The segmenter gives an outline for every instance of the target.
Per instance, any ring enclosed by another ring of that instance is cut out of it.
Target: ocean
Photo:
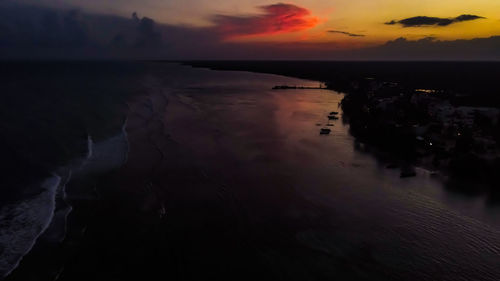
[[[169,279],[196,280],[214,278],[220,280],[249,279],[324,280],[328,278],[342,278],[346,280],[498,280],[500,256],[499,210],[485,195],[469,196],[448,189],[444,180],[431,171],[417,169],[417,177],[401,179],[399,169],[386,169],[387,163],[349,133],[349,125],[340,119],[329,121],[327,117],[333,110],[343,115],[339,106],[344,94],[320,88],[321,82],[274,75],[235,71],[219,71],[161,62],[3,62],[1,71],[0,138],[3,158],[0,197],[0,275],[9,280],[80,280]],[[271,90],[276,85],[304,86],[310,89]],[[320,135],[321,128],[332,130],[328,135]]]

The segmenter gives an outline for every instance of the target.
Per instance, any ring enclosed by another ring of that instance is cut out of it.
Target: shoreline
[[[128,162],[130,147],[129,130],[135,131],[137,124],[130,125],[129,118],[136,113],[127,103],[126,113],[119,113],[118,116],[126,115],[120,130],[117,134],[106,133],[110,136],[94,143],[92,136],[87,135],[87,151],[85,157],[69,160],[67,165],[56,169],[56,174],[67,174],[64,185],[59,185],[54,193],[54,200],[56,204],[49,223],[44,231],[40,233],[38,239],[34,240],[31,248],[19,258],[18,264],[5,276],[6,280],[24,280],[35,277],[36,273],[40,274],[40,280],[50,280],[57,279],[63,273],[65,265],[64,259],[69,259],[76,254],[80,244],[85,243],[85,235],[89,224],[92,224],[93,216],[96,212],[95,208],[100,208],[102,194],[105,183],[115,176]],[[132,100],[137,99],[134,103],[136,108],[141,108],[143,96],[139,95]],[[63,212],[61,217],[56,214]]]
[[[306,79],[326,84],[326,89],[346,94],[342,106],[345,113],[342,121],[350,125],[352,135],[361,142],[371,146],[375,151],[374,157],[389,158],[388,167],[396,166],[403,169],[400,177],[415,176],[414,168],[422,168],[442,175],[444,182],[461,192],[469,192],[488,193],[493,203],[500,200],[500,190],[495,190],[496,180],[495,167],[500,167],[500,134],[484,133],[479,137],[488,139],[486,143],[496,142],[496,147],[479,154],[466,154],[467,148],[455,148],[452,143],[443,148],[443,143],[460,142],[467,136],[463,131],[473,131],[496,130],[481,124],[461,125],[460,129],[455,129],[455,137],[446,135],[444,131],[440,133],[427,129],[429,137],[418,132],[423,130],[429,121],[428,115],[434,115],[441,111],[459,112],[460,108],[467,106],[471,108],[469,112],[482,112],[478,114],[489,114],[485,108],[475,105],[471,95],[458,92],[452,87],[439,90],[427,90],[421,85],[425,84],[423,80],[412,85],[405,81],[401,82],[391,81],[391,76],[380,79],[361,76],[351,69],[349,74],[337,77],[333,74],[326,74],[324,69],[311,70],[305,61],[306,70],[294,69],[300,62],[275,62],[272,69],[266,69],[258,62],[232,62],[210,61],[181,62],[194,68],[205,68],[222,71],[246,71],[256,73],[266,73]],[[494,102],[490,111],[497,113],[491,118],[500,132],[500,99],[498,104]],[[455,122],[461,124],[471,121],[465,116],[450,121],[443,116],[432,124]],[[397,110],[388,106],[394,104],[408,111],[396,117]],[[476,188],[470,188],[473,178],[480,178],[484,181]],[[459,150],[457,159],[447,160],[454,153],[452,149]],[[469,184],[457,185],[457,181],[470,181]],[[329,63],[311,62],[312,65],[323,64],[326,68]],[[288,68],[280,68],[280,65],[287,65],[295,63]],[[486,145],[482,145],[477,151],[482,151]],[[412,116],[413,112],[422,116],[418,117]],[[376,64],[359,62],[360,65]],[[332,62],[332,64],[344,64],[341,62]],[[485,96],[477,96],[480,101]],[[385,74],[388,70],[380,70]],[[496,154],[496,159],[490,160]],[[396,123],[398,118],[402,120]],[[476,170],[480,166],[482,170]],[[394,63],[400,65],[405,63]],[[472,142],[469,137],[468,142]]]
[[[49,248],[56,247],[60,244],[64,243],[68,230],[68,226],[71,222],[69,218],[73,209],[71,201],[83,194],[77,194],[83,190],[75,191],[70,189],[72,186],[83,180],[86,181],[101,174],[109,173],[112,170],[117,168],[116,163],[110,163],[106,166],[92,165],[92,162],[97,163],[106,161],[105,159],[97,160],[93,158],[101,156],[110,142],[114,143],[121,138],[126,138],[126,120],[122,128],[122,132],[115,136],[100,142],[94,143],[90,135],[87,137],[88,146],[87,157],[71,160],[66,167],[60,167],[53,173],[59,180],[52,193],[52,199],[53,205],[47,216],[47,223],[31,241],[30,246],[22,253],[18,253],[15,264],[11,265],[2,278],[8,278],[22,263],[24,259],[29,257],[35,247]],[[24,246],[15,244],[11,246],[18,248]],[[20,202],[19,205],[30,200],[31,199],[27,199]],[[123,159],[122,163],[126,163],[126,155]],[[128,154],[128,149],[123,153]],[[48,181],[44,179],[43,183]],[[84,188],[90,188],[90,186]]]
[[[372,155],[362,155],[353,148],[352,138],[339,119],[333,128],[331,137],[318,137],[317,120],[327,120],[322,112],[329,113],[342,97],[311,90],[308,95],[273,92],[268,86],[276,77],[271,77],[252,91],[242,91],[239,82],[210,92],[204,83],[196,90],[191,90],[188,83],[173,91],[157,91],[155,87],[148,95],[135,96],[130,100],[126,130],[128,145],[127,162],[119,169],[72,186],[74,208],[69,220],[68,234],[64,242],[55,246],[40,243],[25,261],[24,267],[6,280],[67,280],[76,281],[125,279],[140,280],[175,279],[194,280],[213,278],[221,280],[255,280],[263,276],[296,280],[323,280],[340,276],[347,280],[385,280],[405,275],[410,280],[431,280],[427,274],[440,273],[477,277],[486,272],[493,276],[499,273],[493,262],[475,263],[476,255],[458,264],[454,263],[454,256],[476,249],[487,249],[486,254],[497,251],[496,226],[487,232],[479,231],[471,219],[442,202],[438,196],[425,197],[418,192],[428,184],[430,188],[441,187],[431,179],[405,181],[388,177],[392,172],[379,170]],[[265,76],[251,75],[210,73],[208,85],[236,77],[261,80]],[[402,262],[392,260],[387,254],[396,249],[397,257],[414,257]],[[447,241],[450,229],[457,233]],[[481,270],[469,272],[476,265]],[[438,257],[443,263],[432,263]],[[360,234],[374,233],[368,237]]]
[[[1,232],[9,232],[1,234],[10,237],[2,237],[2,240],[9,241],[8,245],[2,249],[2,263],[0,267],[2,271],[0,278],[4,278],[10,275],[18,267],[22,260],[36,245],[38,240],[50,226],[56,209],[56,200],[57,192],[62,181],[61,177],[54,175],[53,177],[45,179],[41,182],[41,186],[44,191],[35,198],[28,199],[16,205],[7,205],[2,208],[2,224],[7,222],[3,221],[4,217],[13,217],[9,225],[12,229],[3,227]],[[48,212],[43,218],[39,219],[35,214],[29,213],[29,209],[34,206],[25,206],[41,200],[41,204],[45,205],[44,200],[49,203],[48,209],[37,210],[37,213],[41,211]],[[22,230],[16,229],[18,225],[25,222],[25,220],[32,220],[36,217],[35,221],[30,222],[30,226],[39,223],[35,229],[29,229],[23,228]],[[30,235],[27,241],[16,243],[15,239],[21,239],[27,237],[25,236]],[[44,194],[48,194],[48,198],[43,198]],[[19,251],[20,247],[24,250]],[[27,209],[22,210],[23,207]],[[27,232],[34,232],[28,234]]]

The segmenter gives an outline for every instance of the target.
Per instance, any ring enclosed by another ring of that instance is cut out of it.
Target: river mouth
[[[348,126],[339,120],[329,121],[328,116],[333,110],[343,114],[338,106],[343,96],[335,92],[314,89],[272,90],[274,85],[289,84],[316,86],[316,82],[278,76],[237,72],[223,72],[170,65],[165,65],[167,75],[146,80],[151,90],[130,100],[127,128],[129,147],[126,165],[98,180],[99,199],[92,203],[82,199],[74,202],[75,223],[66,244],[65,259],[56,271],[60,280],[108,280],[113,278],[155,280],[160,276],[173,279],[196,280],[209,278],[251,280],[268,276],[273,279],[304,280],[322,280],[341,277],[347,280],[495,280],[498,276],[499,234],[494,212],[486,210],[481,199],[468,199],[449,195],[440,181],[424,170],[418,170],[415,178],[401,179],[398,171],[389,169],[363,150],[349,133]],[[35,275],[22,268],[13,280]],[[330,128],[330,135],[320,135],[321,128]],[[45,268],[36,266],[34,272],[42,272]]]

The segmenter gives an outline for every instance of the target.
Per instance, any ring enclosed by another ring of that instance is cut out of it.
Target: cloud
[[[49,10],[40,10],[36,8],[30,8],[25,10],[23,15],[17,14],[17,10],[11,10],[7,8],[0,12],[0,30],[4,31],[0,33],[0,47],[5,46],[9,46],[15,48],[26,46],[36,46],[42,48],[56,48],[75,49],[84,46],[88,43],[88,28],[83,20],[82,15],[78,10],[71,10],[59,13]]]
[[[125,18],[117,16],[100,15],[84,13],[77,10],[63,10],[26,5],[22,5],[11,1],[0,2],[0,58],[94,58],[129,57],[138,58],[161,57],[166,55],[164,34],[169,33],[165,26],[157,23],[153,20],[147,17],[140,18],[135,12],[131,18]]]
[[[360,34],[356,34],[348,32],[335,30],[330,30],[327,32],[332,33],[342,34],[352,37],[364,37],[367,35]]]
[[[266,59],[351,60],[500,60],[500,37],[480,38],[464,40],[442,41],[429,37],[416,41],[403,38],[393,40],[379,46],[367,47],[363,45],[342,44],[345,40],[322,42],[301,41],[293,42],[248,42],[222,40],[219,25],[211,27],[191,27],[156,23],[151,19],[137,15],[129,17],[102,15],[74,11],[27,6],[0,0],[0,59],[163,59],[180,60],[203,59]],[[244,34],[262,34],[263,28],[250,29]],[[346,31],[332,30],[336,33],[348,35]],[[266,17],[269,13],[253,18]],[[294,28],[284,30],[296,30],[297,24]],[[467,20],[466,16],[458,20]]]
[[[408,18],[401,20],[394,20],[384,23],[387,25],[393,25],[400,24],[404,27],[410,27],[433,26],[447,26],[456,23],[460,22],[476,20],[485,18],[480,16],[474,15],[465,14],[459,16],[455,18],[444,18],[434,17],[420,16]]]
[[[218,33],[225,38],[230,38],[246,36],[263,35],[267,35],[291,32],[299,31],[311,28],[315,26],[319,23],[319,19],[311,16],[311,12],[304,8],[291,4],[278,3],[276,4],[258,7],[264,12],[262,15],[246,16],[215,15],[212,20]]]
[[[138,35],[136,41],[136,46],[143,48],[149,48],[162,47],[163,41],[161,33],[156,30],[156,25],[155,21],[147,17],[143,17],[143,18],[139,20],[137,13],[133,13],[132,17],[134,21],[138,23],[137,30]]]
[[[364,59],[401,60],[492,60],[496,61],[500,60],[500,36],[491,36],[493,37],[453,40],[438,40],[433,37],[429,37],[417,40],[409,40],[403,37],[389,41],[380,46],[358,50],[356,52],[359,58]]]

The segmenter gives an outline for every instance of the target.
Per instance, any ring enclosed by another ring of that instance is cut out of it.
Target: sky
[[[286,56],[294,57],[294,53],[300,57],[324,56],[336,57],[331,52],[347,54],[361,50],[368,50],[373,53],[373,49],[385,46],[416,49],[416,45],[423,45],[420,50],[427,50],[432,45],[436,48],[451,48],[454,56],[460,57],[458,53],[459,48],[452,49],[449,44],[465,45],[465,40],[471,44],[480,44],[482,49],[499,47],[495,36],[500,35],[500,1],[495,0],[295,0],[284,2],[258,0],[56,0],[3,0],[3,3],[14,3],[18,10],[32,6],[64,12],[73,11],[87,15],[95,15],[91,21],[87,16],[84,29],[88,36],[102,38],[106,35],[89,33],[101,33],[116,24],[118,18],[140,21],[145,18],[153,20],[153,26],[162,38],[168,38],[170,46],[187,44],[197,40],[201,44],[214,49],[227,50],[230,46],[251,50],[270,49],[268,56],[274,55],[281,49]],[[96,27],[97,16],[107,16],[116,20],[112,23],[108,22],[106,27]],[[192,55],[186,52],[170,53],[174,56],[197,57],[201,55],[193,51]],[[233,50],[234,55],[248,58],[252,58],[248,51],[242,51],[240,56]],[[255,53],[255,58],[265,57],[263,51]],[[8,30],[16,29],[11,22],[2,26],[10,26]],[[222,54],[212,51],[211,57],[216,58]],[[463,58],[469,58],[470,54],[463,53]],[[482,40],[492,38],[487,44]],[[461,50],[468,50],[463,45]],[[35,29],[39,24],[33,23]],[[186,48],[177,47],[180,51]],[[136,13],[133,19],[131,13]]]

